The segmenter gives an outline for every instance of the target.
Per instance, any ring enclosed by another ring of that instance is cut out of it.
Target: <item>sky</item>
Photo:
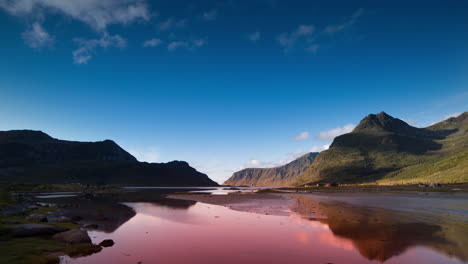
[[[321,151],[329,147],[334,137],[349,132],[368,114],[384,111],[415,126],[423,127],[468,110],[468,1],[404,1],[353,1],[235,0],[201,1],[173,0],[169,1],[131,0],[0,0],[0,130],[25,129],[41,130],[56,138],[83,141],[113,140],[141,161],[156,162],[184,160],[220,184],[238,170],[249,167],[266,167],[282,165],[310,151]]]

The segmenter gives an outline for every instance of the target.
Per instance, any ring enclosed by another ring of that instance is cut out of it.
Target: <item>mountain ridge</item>
[[[92,142],[69,141],[56,139],[41,131],[27,130],[12,130],[8,131],[0,131],[0,181],[9,181],[29,183],[71,183],[94,184],[102,185],[108,184],[163,186],[217,186],[218,184],[213,181],[205,174],[199,172],[193,168],[185,161],[173,161],[166,163],[154,163],[140,162],[133,156],[111,140]]]
[[[311,152],[300,157],[284,165],[271,168],[247,168],[234,173],[229,179],[224,182],[225,185],[231,185],[240,186],[244,185],[251,186],[261,186],[278,187],[287,186],[293,184],[297,179],[312,162],[319,153]]]
[[[444,159],[448,155],[462,155],[458,153],[466,150],[467,139],[466,132],[466,112],[456,118],[448,119],[426,128],[416,128],[397,118],[392,117],[384,112],[375,115],[373,114],[366,116],[352,132],[336,137],[328,150],[321,152],[312,165],[304,173],[296,184],[327,182],[333,181],[344,183],[390,182],[400,180],[405,183],[413,183],[417,180],[407,176],[402,178],[394,177],[407,167],[424,164],[430,167],[429,163]],[[437,178],[441,183],[450,179],[456,181],[468,181],[458,170],[463,168],[458,168],[455,177]],[[460,166],[464,167],[468,162],[463,160]],[[456,141],[457,144],[447,145],[451,141]],[[440,125],[445,122],[452,125]],[[465,123],[456,126],[461,121]],[[417,178],[423,180],[424,176]]]
[[[290,186],[319,183],[335,182],[342,183],[363,183],[400,184],[424,182],[468,182],[468,112],[463,113],[456,117],[452,117],[424,128],[413,127],[402,120],[391,116],[384,112],[376,114],[370,114],[362,119],[352,132],[338,136],[333,141],[328,150],[318,153],[310,163],[305,165],[303,171],[289,178],[295,180],[285,181],[280,177],[275,177],[279,168],[283,169],[282,174],[288,174],[288,164],[277,168],[264,168],[245,169],[234,173],[225,183],[232,185],[267,186]]]

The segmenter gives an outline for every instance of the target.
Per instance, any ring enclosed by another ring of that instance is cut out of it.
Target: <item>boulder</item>
[[[27,237],[34,236],[47,235],[51,235],[69,230],[68,228],[64,227],[54,226],[42,224],[22,224],[13,226],[7,228],[10,234],[14,237]]]
[[[52,238],[66,243],[69,244],[90,243],[91,243],[91,239],[87,233],[87,231],[81,230],[71,230],[63,232],[54,235]]]
[[[72,219],[71,220],[75,222],[83,220],[84,219],[80,216],[74,216],[70,218]]]
[[[24,215],[25,213],[25,209],[20,206],[5,205],[1,205],[0,208],[0,215],[11,216],[20,215]]]
[[[106,247],[110,247],[114,245],[115,244],[113,240],[111,239],[106,239],[99,243],[99,246]]]
[[[27,222],[28,221],[41,222],[48,222],[48,220],[46,216],[42,214],[32,214],[26,217]]]
[[[88,229],[97,229],[99,226],[96,224],[86,224],[88,225],[84,225],[83,228]]]
[[[36,205],[29,205],[28,207],[27,205],[27,209],[32,210],[38,209],[38,206]]]
[[[65,216],[61,216],[57,218],[56,221],[57,222],[62,223],[71,222],[71,219]]]

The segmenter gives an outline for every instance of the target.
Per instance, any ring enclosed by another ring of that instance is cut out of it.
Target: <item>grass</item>
[[[29,263],[42,264],[59,263],[58,257],[46,255],[49,253],[62,252],[70,256],[76,256],[87,255],[98,252],[102,249],[98,246],[90,244],[80,244],[70,245],[50,239],[42,237],[31,237],[29,238],[19,238],[6,241],[0,243],[0,252],[3,252],[0,256],[0,263],[18,264]]]
[[[3,205],[10,205],[14,204],[14,202],[11,195],[11,192],[4,190],[0,189],[0,206]]]
[[[396,183],[403,184],[426,183],[434,182],[445,183],[455,183],[468,182],[468,149],[463,151],[447,156],[439,160],[429,162],[406,167],[386,175],[381,179],[376,182],[380,184],[387,184]]]
[[[382,147],[378,145],[360,145],[344,147],[337,147],[321,152],[312,165],[304,173],[296,183],[296,185],[319,182],[331,182],[360,184],[365,183],[375,183],[385,185],[397,184],[395,185],[437,182],[442,183],[453,183],[468,182],[468,136],[466,132],[468,125],[458,126],[459,132],[440,140],[434,140],[435,144],[440,144],[440,150],[430,150],[424,153],[416,153],[406,152],[394,147]]]

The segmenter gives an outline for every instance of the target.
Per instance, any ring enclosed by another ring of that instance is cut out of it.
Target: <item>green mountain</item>
[[[206,175],[197,171],[184,161],[174,161],[167,163],[152,163],[140,162],[134,157],[111,140],[96,142],[78,142],[55,139],[40,131],[24,130],[0,131],[0,181],[28,183],[51,183],[60,184],[64,183],[136,185],[145,186],[218,186]]]
[[[309,153],[283,166],[272,168],[248,168],[235,173],[224,183],[225,185],[242,186],[268,186],[272,187],[281,186],[289,186],[295,183],[303,173],[312,163],[318,153]]]
[[[350,133],[336,137],[328,150],[321,152],[312,164],[304,173],[295,184],[326,182],[353,183],[365,183],[374,182],[386,184],[428,182],[468,182],[468,113],[466,112],[455,118],[451,118],[426,128],[419,128],[413,127],[401,120],[390,116],[383,112],[376,115],[372,114],[365,117],[355,129]]]

